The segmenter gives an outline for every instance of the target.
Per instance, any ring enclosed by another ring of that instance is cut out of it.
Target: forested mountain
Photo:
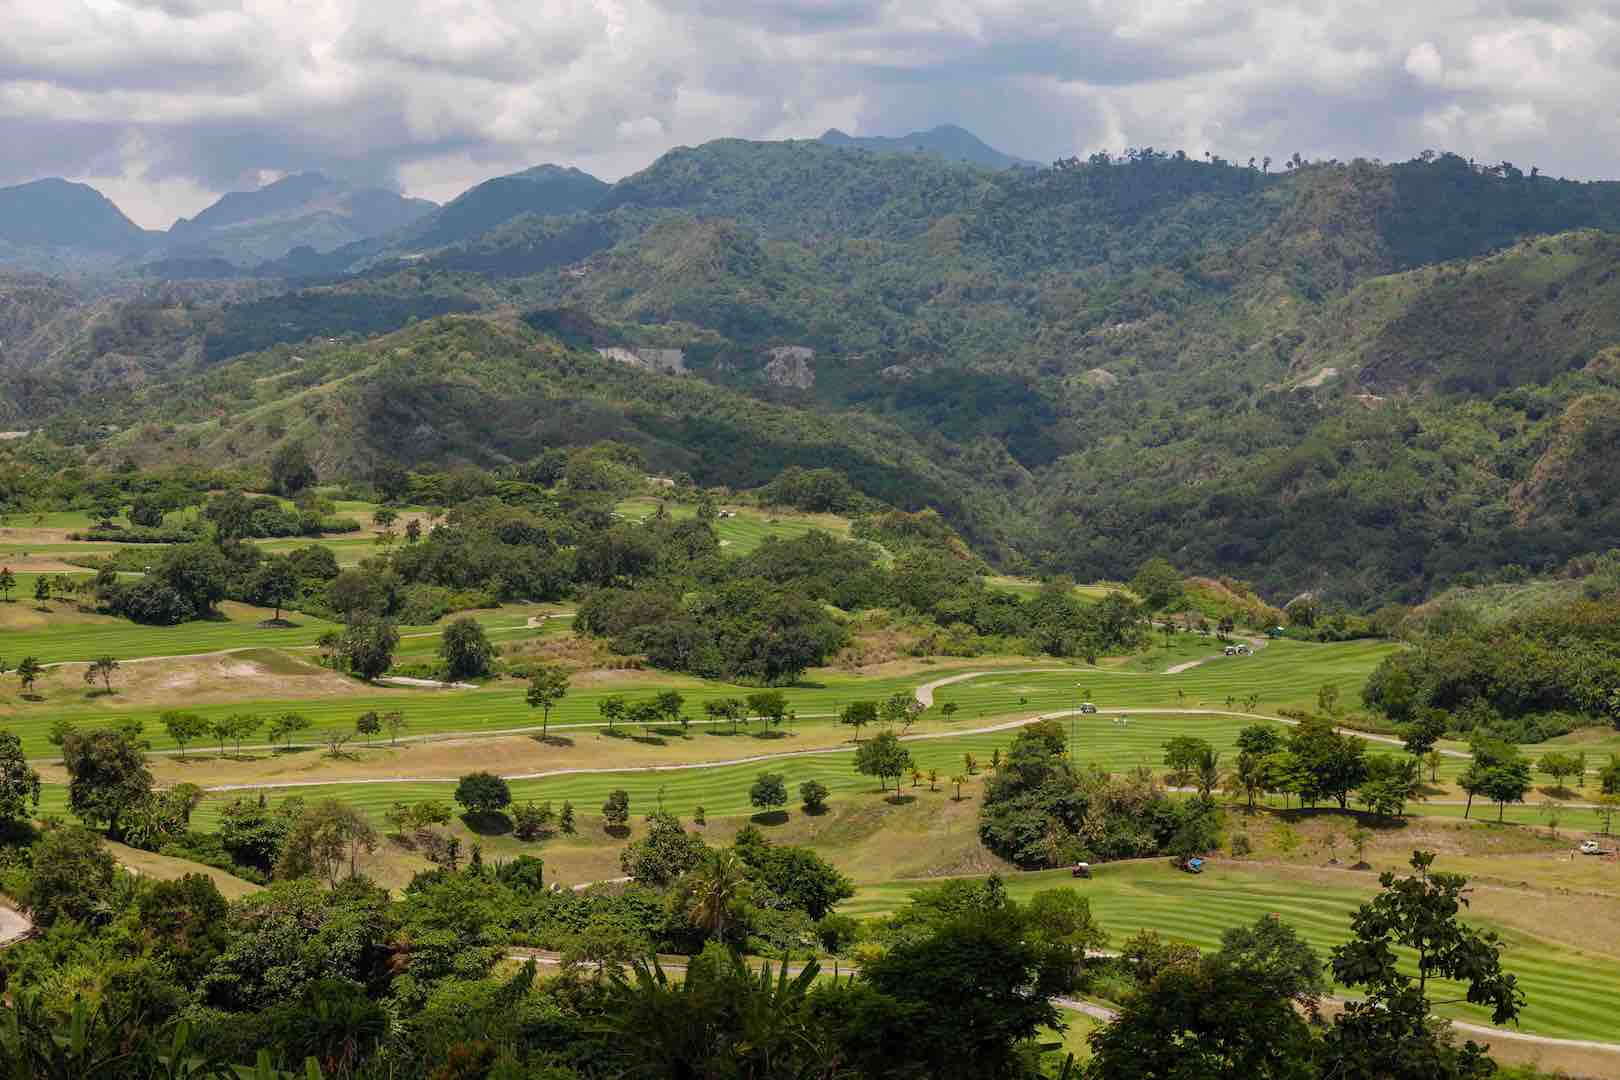
[[[1000,172],[921,153],[880,153],[827,143],[722,141],[679,150],[601,192],[587,175],[546,168],[483,185],[408,229],[307,262],[299,288],[261,277],[224,294],[120,300],[98,317],[100,343],[83,335],[22,365],[6,408],[17,427],[57,419],[58,438],[94,441],[99,453],[261,455],[321,401],[327,427],[310,427],[333,471],[359,466],[374,453],[445,462],[520,459],[542,445],[620,436],[648,448],[650,463],[729,484],[757,482],[785,463],[843,466],[868,495],[909,506],[934,500],[991,556],[1087,577],[1125,577],[1148,556],[1165,555],[1187,571],[1248,577],[1278,601],[1306,588],[1357,606],[1420,597],[1468,575],[1515,563],[1535,570],[1620,543],[1614,465],[1620,430],[1619,184],[1571,182],[1429,154],[1407,162],[1237,163],[1149,151]],[[352,348],[356,356],[403,349],[414,360],[377,361],[340,376],[313,361],[345,335],[371,335],[452,313],[496,313],[494,322],[458,320]],[[119,404],[96,398],[93,379],[112,349],[154,389]],[[130,428],[182,418],[233,426],[233,432],[175,428],[182,438],[129,438]],[[300,418],[245,438],[242,410]],[[451,340],[475,324],[492,328],[463,357]],[[697,418],[710,409],[747,419],[706,430]],[[255,371],[250,396],[214,390]]]
[[[927,130],[896,137],[880,136],[851,136],[837,129],[830,129],[819,138],[821,142],[834,146],[851,147],[879,152],[893,152],[931,154],[949,160],[981,165],[993,169],[1020,167],[1037,167],[1037,163],[1006,154],[986,144],[970,132],[956,125],[946,124]]]

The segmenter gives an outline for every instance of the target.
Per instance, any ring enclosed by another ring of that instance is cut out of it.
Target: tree
[[[272,720],[268,732],[268,737],[273,741],[279,738],[284,738],[286,749],[290,751],[293,735],[308,729],[312,726],[310,719],[298,713],[285,713]]]
[[[1161,558],[1154,558],[1143,564],[1130,582],[1130,589],[1139,599],[1149,613],[1173,610],[1184,595],[1183,577],[1174,567]]]
[[[1544,799],[1540,805],[1539,809],[1543,817],[1548,821],[1550,833],[1553,838],[1557,837],[1558,825],[1563,816],[1564,808],[1556,799]]]
[[[34,656],[25,656],[19,661],[15,672],[20,681],[25,695],[32,693],[35,684],[45,671],[44,665]]]
[[[1437,709],[1419,709],[1413,720],[1403,728],[1404,745],[1408,753],[1416,757],[1422,757],[1434,751],[1437,742],[1446,733],[1446,713]],[[1404,675],[1404,669],[1397,669]]]
[[[782,723],[787,712],[787,699],[785,694],[778,690],[768,690],[748,695],[746,701],[748,709],[761,720],[762,726],[766,728],[778,726]]]
[[[1608,763],[1599,770],[1599,782],[1600,790],[1603,794],[1614,795],[1620,795],[1620,754],[1611,753]]]
[[[657,693],[652,701],[656,716],[668,723],[682,722],[684,699],[676,690],[668,689]]]
[[[87,685],[92,685],[98,680],[102,681],[108,694],[112,694],[111,680],[113,675],[120,667],[119,661],[111,656],[101,656],[87,665],[84,675],[84,680]]]
[[[485,770],[461,776],[454,795],[455,801],[461,805],[472,815],[496,814],[509,806],[512,800],[510,789],[506,780]]]
[[[951,777],[950,782],[956,787],[955,800],[959,802],[962,798],[961,789],[963,784],[967,781],[967,777],[962,774],[956,774]]]
[[[179,748],[182,760],[186,757],[186,748],[189,743],[207,736],[212,731],[213,725],[200,715],[170,710],[163,713],[159,719],[169,736]]]
[[[208,613],[225,597],[233,571],[229,561],[221,550],[213,544],[199,542],[177,545],[168,549],[152,575],[157,582],[169,586],[194,616]]]
[[[34,595],[37,602],[42,605],[48,603],[51,598],[52,589],[49,578],[44,573],[36,577]]]
[[[443,631],[438,651],[439,656],[444,660],[449,678],[455,680],[480,677],[488,673],[496,652],[483,627],[473,617],[463,616],[452,621]]]
[[[882,703],[880,711],[883,722],[892,729],[897,723],[908,729],[921,712],[922,706],[910,692],[902,691],[893,694]]]
[[[11,602],[11,595],[17,586],[15,576],[9,566],[0,567],[0,594],[7,602]]]
[[[111,893],[116,875],[116,864],[98,835],[86,828],[74,826],[48,830],[34,848],[28,893],[28,902],[34,922],[48,927],[61,920],[91,921],[97,913],[97,905]]]
[[[280,622],[282,609],[296,597],[301,583],[298,575],[289,559],[282,557],[272,557],[267,559],[254,574],[249,583],[248,594],[252,602],[262,607],[268,606],[274,609],[273,621]]]
[[[343,747],[354,737],[355,732],[334,728],[325,730],[320,739],[327,744],[327,756],[336,759],[342,757]]]
[[[381,720],[390,733],[391,744],[397,745],[399,733],[408,726],[403,712],[396,710],[383,714]]]
[[[559,815],[559,828],[566,835],[573,835],[576,829],[575,820],[575,813],[571,802],[565,800]],[[626,795],[626,804],[629,799]]]
[[[1313,1040],[1294,1004],[1301,999],[1311,1003],[1321,984],[1321,965],[1309,947],[1274,917],[1265,917],[1253,928],[1236,928],[1227,932],[1220,952],[1158,966],[1114,1022],[1091,1035],[1094,1054],[1091,1074],[1099,1080],[1152,1077],[1176,1080],[1210,1077],[1252,1077],[1258,1080],[1306,1080],[1319,1074],[1312,1064]]]
[[[623,872],[640,884],[656,888],[665,888],[702,861],[708,849],[700,838],[685,831],[676,817],[663,811],[656,811],[646,817],[647,830],[644,837],[631,843],[621,852],[620,865]]]
[[[1424,765],[1428,768],[1431,784],[1438,783],[1438,770],[1445,760],[1444,755],[1437,749],[1432,749],[1425,754],[1423,758]]]
[[[1542,755],[1535,767],[1539,771],[1553,778],[1555,788],[1563,789],[1565,778],[1584,771],[1584,762],[1578,761],[1575,754],[1552,751]]]
[[[1338,712],[1338,705],[1340,694],[1339,688],[1333,684],[1323,684],[1318,690],[1318,708],[1322,713],[1332,716],[1336,716]]]
[[[786,805],[788,798],[786,783],[782,774],[770,773],[761,773],[749,790],[749,797],[751,805],[761,812],[769,812]]]
[[[1364,1000],[1350,1001],[1325,1038],[1325,1048],[1344,1076],[1413,1079],[1429,1077],[1484,1077],[1494,1070],[1480,1048],[1471,1042],[1459,1051],[1440,1039],[1431,1025],[1432,1004],[1426,995],[1430,980],[1445,980],[1462,986],[1464,996],[1444,1002],[1464,1001],[1490,1009],[1493,1023],[1500,1025],[1517,1019],[1525,1000],[1514,976],[1501,970],[1501,943],[1495,932],[1480,932],[1459,921],[1458,912],[1467,903],[1465,877],[1431,871],[1433,853],[1414,851],[1411,861],[1415,874],[1398,880],[1391,871],[1380,875],[1381,893],[1360,907],[1351,920],[1352,939],[1332,950],[1331,970],[1335,981],[1348,988],[1366,988]],[[1415,957],[1415,970],[1402,970],[1399,949]]]
[[[1404,815],[1405,804],[1416,797],[1421,779],[1419,763],[1413,757],[1401,758],[1391,755],[1379,755],[1365,760],[1366,774],[1358,787],[1358,798],[1373,812],[1385,817],[1399,817]]]
[[[382,725],[381,719],[375,711],[367,711],[356,718],[356,733],[366,736],[368,745],[371,744],[373,737],[381,731]]]
[[[368,681],[374,681],[392,666],[394,653],[399,643],[398,632],[391,621],[363,614],[351,620],[344,629],[338,645],[337,655],[350,672]]]
[[[623,789],[614,789],[608,796],[603,805],[602,810],[605,827],[611,831],[624,829],[628,824],[630,812],[629,794]],[[564,808],[565,814],[572,808],[566,803]]]
[[[68,805],[71,812],[91,826],[104,825],[112,839],[121,839],[121,821],[132,810],[152,797],[152,778],[143,753],[130,733],[111,729],[98,729],[83,733],[73,732],[63,742],[63,760],[70,777]]]
[[[1183,787],[1193,778],[1206,754],[1213,752],[1213,747],[1205,739],[1189,736],[1175,736],[1165,743],[1164,763],[1169,771],[1166,779],[1172,786]]]
[[[894,777],[899,791],[899,778],[914,765],[910,753],[892,732],[884,732],[860,746],[856,753],[855,771],[862,774],[876,776],[880,781],[880,790],[885,790],[886,778]]]
[[[1365,742],[1359,738],[1343,735],[1336,731],[1330,722],[1317,716],[1300,722],[1288,735],[1288,748],[1303,770],[1305,785],[1300,792],[1302,800],[1314,804],[1319,798],[1330,797],[1337,801],[1341,809],[1348,808],[1349,795],[1366,777]]]
[[[376,852],[378,840],[375,830],[363,814],[338,800],[329,799],[315,803],[303,811],[282,843],[274,871],[278,880],[315,875],[322,877],[335,888],[346,867],[348,879],[360,876],[360,855]]]
[[[815,780],[809,780],[800,784],[799,792],[804,810],[811,814],[819,814],[825,811],[828,804],[829,790],[824,784]]]
[[[948,723],[959,709],[959,705],[954,702],[946,702],[941,707],[942,718]]]
[[[1026,928],[1035,937],[1064,951],[1075,974],[1082,968],[1090,952],[1103,949],[1108,944],[1108,935],[1094,919],[1088,899],[1074,889],[1056,888],[1039,891],[1032,896],[1022,913]]]
[[[1504,819],[1506,804],[1523,802],[1525,794],[1532,788],[1533,782],[1529,764],[1522,760],[1513,760],[1487,768],[1483,778],[1482,793],[1499,807],[1499,822]]]
[[[28,820],[30,806],[37,811],[41,795],[41,780],[38,773],[30,767],[23,753],[20,738],[10,731],[0,731],[0,823],[14,823]]]
[[[301,442],[291,441],[282,444],[272,456],[269,465],[269,473],[272,487],[276,492],[289,497],[313,485],[316,481],[316,473]]]
[[[548,738],[550,712],[564,699],[569,687],[569,674],[561,667],[541,664],[531,675],[525,699],[530,708],[541,708],[543,717],[542,739]]]
[[[747,891],[747,869],[735,851],[728,849],[716,850],[710,849],[700,863],[684,876],[681,889],[690,920],[712,938],[723,941],[738,921],[735,910]]]
[[[531,800],[520,806],[515,806],[512,813],[514,825],[514,834],[518,839],[528,841],[536,839],[548,830],[556,816],[549,801],[538,805]]]
[[[608,730],[612,733],[616,724],[624,718],[628,706],[625,698],[620,695],[612,695],[601,699],[598,703],[598,711],[607,724]]]
[[[626,718],[627,723],[641,727],[644,737],[650,737],[653,727],[661,722],[663,715],[655,700],[645,700],[633,703],[629,706]]]
[[[218,740],[221,758],[225,753],[225,743],[234,739],[239,755],[242,739],[249,735],[259,727],[262,721],[256,714],[230,714],[208,723],[208,733]]]
[[[1041,1031],[1062,1025],[1050,998],[1051,986],[1044,974],[1064,963],[1063,950],[1025,938],[1020,922],[996,911],[966,915],[948,922],[922,941],[902,943],[862,967],[863,982],[900,1005],[880,1035],[884,1055],[917,1063],[914,1074],[949,1080],[975,1080],[1022,1075],[1018,1065],[1021,1046]]]
[[[861,728],[875,722],[878,717],[878,708],[875,703],[868,701],[851,702],[840,711],[840,722],[855,728],[855,741],[859,743]]]

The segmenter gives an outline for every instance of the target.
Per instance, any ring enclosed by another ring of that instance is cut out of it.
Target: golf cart
[[[1589,839],[1582,842],[1579,847],[1580,853],[1587,855],[1601,855],[1606,853],[1598,842],[1594,840]]]
[[[1098,712],[1097,707],[1094,703],[1088,702],[1082,702],[1080,705],[1080,712],[1084,714],[1094,714]]]
[[[1091,869],[1089,863],[1085,862],[1076,862],[1071,869],[1071,876],[1074,878],[1092,878]]]
[[[1204,860],[1198,856],[1181,859],[1178,865],[1180,869],[1186,872],[1194,874],[1201,874],[1203,871]]]

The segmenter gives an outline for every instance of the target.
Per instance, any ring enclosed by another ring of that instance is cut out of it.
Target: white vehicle
[[[1581,843],[1579,849],[1582,854],[1593,855],[1598,855],[1604,853],[1597,841],[1588,839]]]
[[[1229,645],[1224,648],[1224,654],[1227,656],[1233,656],[1237,655],[1237,647]]]
[[[1240,644],[1235,647],[1235,655],[1244,655],[1244,656],[1252,654],[1252,649],[1247,644]]]
[[[1080,705],[1080,711],[1085,714],[1094,714],[1098,711],[1096,705],[1090,702],[1082,702]]]

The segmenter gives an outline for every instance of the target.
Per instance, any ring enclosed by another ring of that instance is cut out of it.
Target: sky
[[[96,185],[142,226],[163,228],[230,190],[249,190],[288,173],[313,169],[443,202],[482,179],[545,162],[574,165],[611,181],[645,166],[667,149],[721,137],[810,138],[833,126],[854,134],[890,135],[956,122],[1005,152],[1037,160],[1141,145],[1228,157],[1407,158],[1428,147],[1578,178],[1620,178],[1620,0],[595,0],[0,0],[0,185],[57,175]]]

